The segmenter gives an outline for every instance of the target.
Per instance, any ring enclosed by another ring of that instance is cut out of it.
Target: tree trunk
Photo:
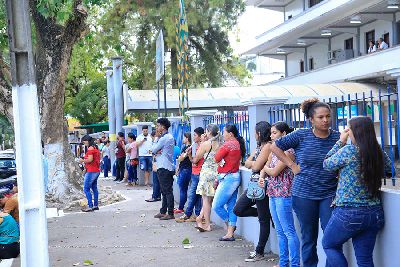
[[[172,84],[172,88],[174,89],[178,89],[178,78],[177,61],[177,53],[176,48],[171,48],[171,70]]]
[[[61,26],[56,23],[54,19],[49,18],[45,18],[36,10],[36,0],[31,0],[30,5],[34,22],[36,27],[37,45],[36,49],[37,53],[36,65],[37,79],[37,85],[39,93],[39,104],[41,120],[42,139],[44,143],[44,152],[48,160],[48,191],[47,200],[59,206],[63,206],[82,196],[82,173],[78,166],[70,149],[67,136],[66,124],[64,120],[64,106],[65,82],[67,74],[73,46],[79,39],[86,29],[85,19],[87,14],[82,14],[77,11],[78,5],[81,5],[82,0],[76,0],[73,7],[74,11],[72,17],[67,22],[65,26]]]
[[[4,62],[2,53],[0,50],[0,114],[4,115],[8,120],[11,123],[13,123],[12,97],[12,93],[10,81],[11,81],[10,67]]]

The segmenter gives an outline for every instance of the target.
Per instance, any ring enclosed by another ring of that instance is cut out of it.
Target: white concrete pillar
[[[249,100],[242,101],[243,105],[248,107],[249,124],[250,144],[250,154],[257,146],[257,142],[255,138],[255,127],[258,122],[263,121],[269,121],[268,116],[268,112],[270,107],[283,104],[289,99],[287,98],[267,98],[253,98]]]
[[[188,117],[189,115],[191,127],[191,131],[192,137],[194,133],[194,129],[198,128],[199,127],[203,127],[204,129],[204,120],[205,118],[210,116],[214,116],[217,111],[218,110],[191,110],[185,113]],[[194,156],[197,147],[195,143],[193,141],[192,149],[192,153]]]

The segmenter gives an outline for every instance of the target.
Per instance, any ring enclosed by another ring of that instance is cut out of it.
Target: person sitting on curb
[[[7,197],[3,195],[0,195],[0,205],[3,210],[4,213],[7,213],[11,215],[18,224],[19,222],[19,211],[18,198],[16,197],[10,196],[12,197]]]
[[[16,258],[20,254],[19,237],[20,235],[18,225],[12,216],[7,213],[0,212],[0,260],[5,259]]]

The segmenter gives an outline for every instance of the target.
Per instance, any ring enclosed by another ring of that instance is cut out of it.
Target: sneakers
[[[86,208],[82,208],[82,212],[92,212],[95,210],[93,208],[87,207]]]
[[[174,215],[170,215],[168,214],[160,218],[160,220],[170,220],[175,219]]]
[[[155,215],[154,218],[158,218],[159,219],[167,215],[165,214],[159,213]]]
[[[265,259],[264,255],[256,253],[257,252],[250,252],[250,253],[249,257],[245,259],[245,262],[253,262],[260,261]]]
[[[174,209],[174,214],[177,214],[184,213],[184,210],[178,209]]]
[[[191,217],[190,217],[185,214],[180,217],[176,219],[176,222],[180,223],[185,222],[196,222],[196,217],[192,215]]]
[[[96,206],[94,208],[93,206],[93,211],[98,210],[100,209],[98,208],[100,207]]]

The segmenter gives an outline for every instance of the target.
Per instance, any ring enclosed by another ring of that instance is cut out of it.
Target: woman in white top
[[[370,40],[369,43],[368,54],[375,52],[376,52],[376,46],[372,40]]]

